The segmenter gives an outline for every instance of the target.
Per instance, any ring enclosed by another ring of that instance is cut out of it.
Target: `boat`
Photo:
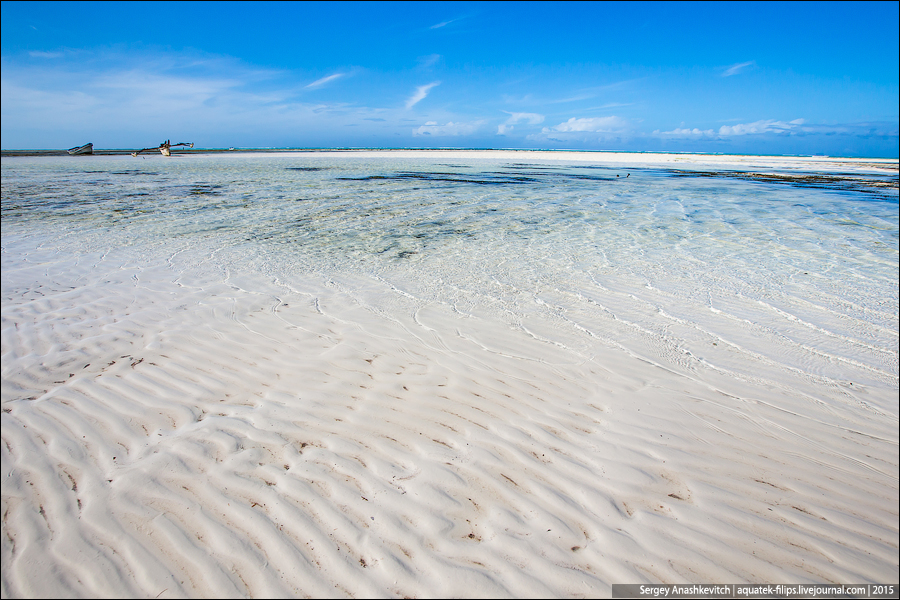
[[[156,147],[146,148],[130,153],[134,158],[143,152],[147,151],[158,150],[164,156],[171,156],[171,148],[181,146],[193,148],[194,144],[185,142],[173,144],[169,140],[167,140]]]
[[[70,155],[91,155],[93,151],[93,143],[88,143],[82,146],[69,149],[66,151]]]

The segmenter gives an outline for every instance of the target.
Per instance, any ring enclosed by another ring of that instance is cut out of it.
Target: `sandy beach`
[[[773,289],[757,275],[651,262],[584,266],[585,254],[537,250],[525,267],[489,257],[514,236],[481,250],[463,240],[447,242],[458,258],[422,253],[365,269],[289,268],[290,254],[238,244],[218,247],[211,232],[188,242],[174,235],[129,246],[79,223],[51,226],[52,239],[8,225],[4,203],[2,263],[2,594],[4,598],[71,597],[609,597],[616,583],[894,583],[899,577],[897,252],[873,247],[893,282],[832,276],[832,268],[772,274]],[[596,164],[640,184],[640,169],[724,170],[772,176],[896,177],[897,161],[803,158],[585,153],[407,151],[402,158]],[[162,158],[109,157],[119,169],[166,168]],[[340,161],[345,153],[297,153],[272,160]],[[397,152],[352,153],[351,157],[382,160]],[[484,286],[468,288],[458,282],[483,274]],[[299,175],[326,173],[310,162]],[[3,159],[4,169],[27,159]]]

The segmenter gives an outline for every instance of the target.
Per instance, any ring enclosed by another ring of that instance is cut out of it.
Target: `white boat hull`
[[[93,148],[93,143],[89,143],[79,147],[72,148],[66,151],[70,155],[88,155],[92,154]]]

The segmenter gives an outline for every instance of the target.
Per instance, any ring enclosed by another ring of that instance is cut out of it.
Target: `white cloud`
[[[804,119],[797,119],[787,122],[771,119],[766,120],[761,120],[750,123],[731,126],[722,126],[717,133],[721,136],[732,136],[747,135],[769,133],[787,133],[793,131],[805,123]]]
[[[802,118],[789,121],[770,119],[734,125],[721,126],[718,130],[681,127],[668,131],[654,130],[652,135],[657,137],[702,140],[713,140],[724,141],[730,138],[761,135],[778,136],[832,136],[836,135],[849,136],[863,139],[876,138],[896,138],[898,134],[896,123],[884,122],[867,122],[823,125],[811,123]]]
[[[320,87],[343,76],[343,73],[337,73],[319,79],[305,86],[305,89],[315,89]]]
[[[463,123],[457,123],[449,122],[443,126],[434,121],[429,121],[417,128],[412,130],[413,136],[422,136],[426,135],[435,136],[452,136],[467,135],[476,131],[485,121],[478,121]]]
[[[545,119],[544,115],[535,113],[517,112],[511,112],[503,111],[511,116],[505,122],[506,125],[515,125],[524,122],[528,124],[533,125],[542,123]]]
[[[730,66],[723,72],[722,76],[727,77],[735,75],[741,72],[745,68],[755,64],[755,61],[749,61]]]
[[[703,137],[715,137],[716,133],[713,129],[703,130],[696,128],[691,129],[687,128],[676,128],[675,130],[662,132],[658,130],[653,131],[654,135],[660,135],[676,137],[692,137],[696,138]]]
[[[527,135],[525,139],[539,143],[561,143],[577,145],[581,144],[588,145],[600,143],[620,142],[633,138],[635,134],[633,122],[615,115],[606,117],[579,118],[575,117],[551,127],[543,127],[540,132]]]
[[[680,127],[669,131],[654,130],[653,135],[670,137],[693,138],[717,138],[771,133],[780,134],[802,131],[801,126],[805,123],[804,119],[796,119],[788,122],[771,119],[742,124],[721,126],[718,130]]]
[[[510,115],[510,117],[502,124],[498,126],[497,135],[506,135],[514,130],[514,125],[525,123],[529,125],[536,125],[542,123],[545,119],[544,115],[535,113],[502,111]]]
[[[439,82],[433,82],[429,84],[417,87],[416,92],[406,101],[406,108],[409,109],[427,96],[431,89],[439,85],[441,83]]]
[[[628,129],[628,122],[620,117],[612,116],[607,117],[581,118],[574,117],[565,122],[559,124],[552,128],[543,128],[542,133],[561,132],[585,132],[618,133],[623,132]]]

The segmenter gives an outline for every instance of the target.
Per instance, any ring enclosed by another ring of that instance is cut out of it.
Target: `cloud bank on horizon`
[[[894,3],[733,4],[529,3],[512,10],[504,3],[333,3],[58,3],[2,2],[2,148],[67,148],[89,141],[102,148],[145,146],[167,138],[191,139],[200,147],[453,147],[707,152],[898,157],[898,4]]]

